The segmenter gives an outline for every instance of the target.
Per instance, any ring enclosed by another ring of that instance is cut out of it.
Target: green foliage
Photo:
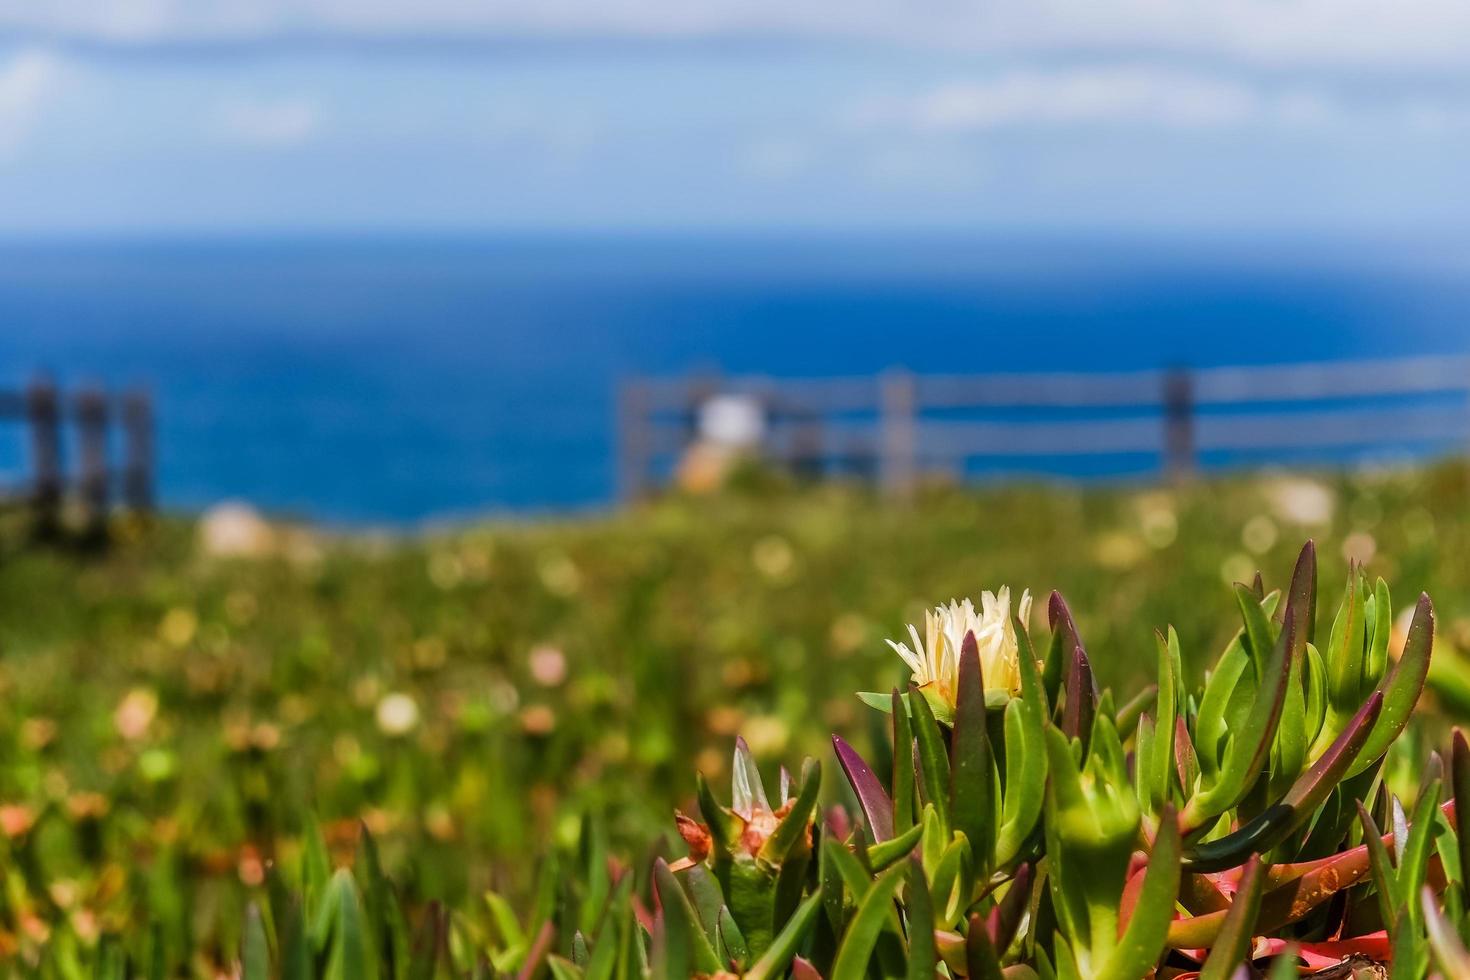
[[[305,563],[195,564],[201,590],[155,572],[146,594],[107,564],[69,570],[87,595],[114,595],[64,642],[54,588],[24,631],[6,621],[0,797],[9,807],[0,846],[0,954],[25,975],[366,977],[780,975],[1143,976],[1153,971],[1268,969],[1290,945],[1313,964],[1351,954],[1394,963],[1395,975],[1455,974],[1469,930],[1459,801],[1470,788],[1463,747],[1435,755],[1436,723],[1409,724],[1426,682],[1450,705],[1456,691],[1426,598],[1399,638],[1387,586],[1352,564],[1336,613],[1318,618],[1315,553],[1304,551],[1285,592],[1237,587],[1238,628],[1220,631],[1220,549],[1161,547],[1158,565],[1087,529],[1137,522],[1144,497],[1030,498],[1044,520],[997,496],[981,509],[942,495],[926,503],[929,530],[900,546],[917,525],[853,498],[829,497],[775,530],[758,504],[669,502],[602,533],[595,549],[566,529],[437,540],[371,555],[327,549]],[[1015,690],[986,690],[990,667],[971,635],[959,647],[954,695],[896,690],[878,697],[885,738],[864,740],[850,689],[873,686],[876,624],[896,624],[916,592],[943,595],[1006,564],[1040,578],[1079,533],[1098,560],[1084,579],[1061,569],[1080,616],[1056,595],[1046,605],[1051,641],[1017,618]],[[816,761],[767,782],[759,770],[775,755],[818,748],[813,733],[826,723],[843,731],[825,784]],[[982,566],[954,544],[982,514],[1005,532]],[[548,685],[530,675],[525,653],[543,641],[563,655],[566,676]],[[648,813],[694,800],[680,829],[690,856],[648,824]],[[664,544],[671,539],[753,558],[739,574]],[[1379,561],[1413,581],[1458,581],[1421,558]],[[1186,496],[1166,504],[1180,533],[1213,533]],[[737,725],[760,737],[717,762],[708,749]],[[404,732],[384,705],[395,692],[409,694],[419,713]],[[74,659],[70,686],[45,678],[63,646]],[[474,596],[478,549],[490,555],[482,604]],[[897,569],[857,559],[861,548],[899,556]],[[27,576],[62,573],[23,555]],[[710,779],[673,774],[695,760]],[[1137,641],[1162,627],[1146,655]]]

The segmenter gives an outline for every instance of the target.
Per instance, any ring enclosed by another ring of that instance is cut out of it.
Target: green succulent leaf
[[[954,832],[953,838],[945,848],[933,869],[929,889],[938,906],[932,913],[933,917],[947,927],[959,920],[963,914],[975,875],[975,861],[970,843],[961,832]]]
[[[1392,938],[1397,926],[1397,912],[1404,904],[1392,858],[1383,840],[1380,830],[1360,799],[1355,802],[1364,834],[1364,842],[1369,856],[1370,870],[1381,919]]]
[[[1176,814],[1171,806],[1166,805],[1162,813],[1159,832],[1153,843],[1139,896],[1122,934],[1098,975],[1101,980],[1132,980],[1151,971],[1164,951],[1179,889],[1182,845]]]
[[[1270,752],[1286,703],[1288,690],[1293,673],[1292,664],[1300,659],[1305,644],[1300,613],[1295,613],[1288,607],[1286,622],[1265,667],[1247,720],[1238,733],[1233,733],[1226,746],[1223,764],[1215,782],[1211,786],[1188,801],[1182,817],[1186,830],[1194,830],[1238,804],[1246,795],[1263,769]]]
[[[723,968],[709,936],[704,931],[697,912],[688,895],[664,860],[660,857],[654,863],[654,882],[663,912],[666,942],[672,962],[675,946],[681,950],[680,955],[687,955],[691,964],[702,973],[713,973]]]
[[[877,879],[862,898],[840,946],[832,970],[830,980],[861,980],[867,973],[869,962],[881,932],[893,911],[893,900],[908,871],[906,865],[892,868]]]
[[[901,701],[902,695],[895,687],[890,694],[893,728],[892,779],[893,833],[900,834],[910,829],[915,823],[915,791],[914,740],[909,713]]]
[[[1381,756],[1402,732],[1421,694],[1428,672],[1434,637],[1434,612],[1432,603],[1427,594],[1421,594],[1415,609],[1402,655],[1384,676],[1377,689],[1384,694],[1384,707],[1357,763],[1348,775],[1354,775],[1364,770]]]
[[[881,872],[913,851],[920,841],[924,830],[922,824],[915,824],[903,833],[889,840],[870,846],[867,852],[870,865],[875,872]]]
[[[918,748],[921,792],[924,802],[934,807],[936,815],[945,831],[951,826],[949,817],[950,761],[937,722],[925,698],[911,696],[910,702]],[[918,689],[911,686],[910,695],[916,694]]]
[[[270,975],[270,953],[260,909],[253,901],[247,909],[241,958],[242,980],[266,980]]]
[[[1222,838],[1195,845],[1188,851],[1185,863],[1190,871],[1201,873],[1221,870],[1240,864],[1249,854],[1264,852],[1283,840],[1306,823],[1317,808],[1339,784],[1363,748],[1382,708],[1383,696],[1376,692],[1362,707],[1347,728],[1320,759],[1296,781],[1281,801],[1266,808],[1263,812],[1236,831]]]
[[[1047,752],[1036,750],[1045,743],[1046,700],[1032,645],[1025,624],[1014,618],[1013,625],[1018,643],[1018,665],[1021,682],[1021,695],[1007,704],[1004,710],[1005,774],[1000,827],[996,837],[995,862],[998,867],[1006,867],[1018,856],[1039,820],[1045,800],[1048,760]]]
[[[744,975],[747,980],[763,980],[780,977],[796,955],[802,944],[817,922],[822,906],[822,896],[818,893],[810,896],[798,907],[796,912],[777,935],[764,954]]]
[[[759,859],[775,865],[782,865],[797,849],[806,849],[812,814],[816,804],[821,782],[820,764],[814,759],[808,758],[803,764],[800,789],[789,810],[763,845],[759,853]]]
[[[968,839],[981,874],[986,872],[995,838],[996,808],[994,797],[995,776],[987,727],[983,680],[977,642],[973,632],[967,632],[962,642],[958,666],[958,686],[955,724],[953,732],[950,775],[950,816],[953,829]]]
[[[935,924],[935,913],[928,883],[921,862],[911,858],[907,864],[908,871],[907,884],[904,895],[908,929],[907,974],[909,980],[931,980],[935,975],[938,959],[934,936]],[[944,896],[941,892],[938,897],[943,900]]]

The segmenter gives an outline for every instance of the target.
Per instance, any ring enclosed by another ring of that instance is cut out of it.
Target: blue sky
[[[1234,0],[1196,5],[1155,0],[815,1],[539,0],[469,3],[453,0],[50,0],[0,0],[0,236],[390,230],[412,231],[924,228],[1229,235],[1458,236],[1470,212],[1470,7],[1444,0]]]

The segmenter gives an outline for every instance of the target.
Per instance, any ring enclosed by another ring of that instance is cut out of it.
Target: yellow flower
[[[925,639],[921,641],[917,629],[910,624],[909,633],[913,646],[889,640],[889,644],[913,671],[913,680],[931,698],[953,707],[956,700],[959,654],[965,635],[973,632],[977,644],[985,690],[1016,694],[1021,686],[1018,659],[1018,643],[1011,615],[1011,596],[1008,587],[1002,587],[995,593],[983,592],[979,611],[968,598],[925,612]],[[1030,591],[1023,591],[1017,606],[1017,616],[1023,623],[1029,619],[1031,606]]]

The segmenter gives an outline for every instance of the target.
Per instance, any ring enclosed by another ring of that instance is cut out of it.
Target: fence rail
[[[700,413],[716,397],[731,396],[745,401],[761,418],[758,450],[776,460],[820,470],[836,465],[874,475],[890,492],[905,494],[926,469],[955,468],[979,457],[1071,457],[1134,454],[1153,455],[1163,473],[1181,477],[1198,467],[1201,453],[1336,450],[1392,445],[1470,443],[1470,356],[1438,356],[1379,360],[1112,372],[1056,372],[1024,374],[926,375],[894,369],[877,376],[804,379],[709,375],[630,379],[619,386],[618,474],[624,498],[643,494],[700,437]]]
[[[62,504],[70,495],[81,505],[87,531],[101,532],[114,499],[134,512],[145,513],[153,510],[154,437],[151,395],[141,388],[113,394],[97,386],[83,386],[65,393],[47,378],[34,380],[22,391],[0,390],[0,423],[21,424],[27,431],[29,475],[21,494],[34,509],[38,528],[47,533],[60,528]],[[120,465],[113,464],[114,435],[120,435],[122,457]],[[68,469],[68,457],[75,456],[75,466]]]

